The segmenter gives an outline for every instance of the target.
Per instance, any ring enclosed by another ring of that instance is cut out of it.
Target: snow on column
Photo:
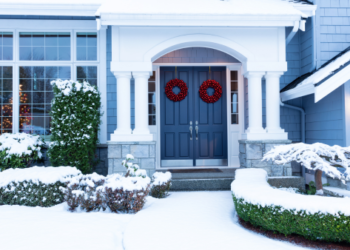
[[[287,135],[284,131],[280,126],[280,76],[283,75],[283,72],[267,72],[265,76],[266,82],[266,123],[267,121],[266,128],[266,132],[269,134],[275,134],[275,138],[273,139],[287,139]],[[276,134],[280,134],[279,136]]]
[[[114,133],[116,135],[130,135],[131,133],[131,125],[130,116],[131,112],[130,107],[130,88],[131,72],[114,72],[115,77],[116,75],[117,81],[117,128]]]
[[[150,76],[151,72],[144,71],[142,72],[133,72],[133,76],[135,80],[135,129],[133,130],[133,134],[138,135],[148,135],[150,141],[154,138],[153,137],[150,133],[148,126],[148,80]],[[147,139],[143,138],[144,140]]]
[[[262,78],[265,73],[266,72],[247,72],[245,76],[248,78],[248,97],[249,119],[249,126],[246,132],[248,134],[259,133],[257,134],[266,133],[262,126]]]

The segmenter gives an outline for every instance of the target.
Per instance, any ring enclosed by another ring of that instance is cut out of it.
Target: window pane
[[[149,104],[149,114],[154,114],[155,116],[156,112],[156,106],[152,104]]]
[[[59,78],[63,80],[69,80],[71,77],[71,67],[46,66],[46,67],[39,66],[37,67],[20,67],[19,82],[20,106],[19,114],[20,116],[20,132],[42,135],[44,139],[48,139],[50,134],[50,126],[51,118],[49,113],[51,109],[51,102],[54,96],[52,90],[51,81]]]
[[[148,95],[149,99],[148,97],[148,101],[151,105],[151,103],[155,104],[156,102],[156,97],[155,93],[149,93]]]
[[[156,77],[155,79],[156,75],[155,71],[151,72],[154,73],[150,77],[148,81],[148,94],[149,112],[149,125],[156,125],[156,92],[155,94],[156,88],[155,83]]]
[[[238,102],[238,93],[234,93],[236,92],[232,93],[231,94],[231,102]]]
[[[90,83],[92,85],[97,86],[97,66],[78,66],[77,69],[77,81],[81,82],[86,81]]]
[[[237,80],[238,79],[237,74],[238,76],[238,72],[236,71],[231,71],[231,82],[233,80]]]
[[[0,134],[5,133],[12,133],[12,123],[13,109],[13,105],[12,76],[12,67],[8,67],[0,66]]]
[[[149,82],[148,85],[148,91],[151,92],[155,92],[155,82]]]
[[[231,106],[231,113],[238,113],[238,103],[232,103]]]
[[[238,86],[237,82],[231,82],[231,91],[237,91],[238,90]]]
[[[149,118],[149,125],[156,125],[156,116],[154,115],[150,115]]]
[[[20,33],[19,38],[19,44],[20,60],[30,60],[39,61],[43,60],[54,61],[69,61],[71,58],[70,53],[70,33]]]
[[[77,45],[76,43],[77,49],[77,60],[84,61],[96,61],[97,59],[97,33],[77,33]]]
[[[236,114],[232,114],[231,117],[231,124],[239,124],[238,121],[238,115]]]

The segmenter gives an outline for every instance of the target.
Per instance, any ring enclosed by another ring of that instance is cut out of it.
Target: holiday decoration
[[[177,102],[183,100],[187,96],[188,92],[188,88],[186,84],[183,80],[178,79],[174,79],[172,80],[171,80],[166,84],[165,91],[167,97],[171,100],[175,102]],[[181,91],[180,92],[179,94],[175,94],[173,91],[173,89],[175,86],[179,87]]]
[[[220,84],[217,81],[213,80],[206,80],[208,81],[204,81],[200,87],[199,92],[201,98],[204,102],[209,103],[214,103],[218,101],[221,98],[222,94],[222,88]],[[215,90],[214,94],[210,96],[208,95],[207,90],[210,86],[212,88]]]

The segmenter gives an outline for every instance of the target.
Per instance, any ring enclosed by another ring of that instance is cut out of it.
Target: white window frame
[[[23,19],[19,20],[3,20],[0,24],[0,32],[13,32],[13,60],[0,61],[0,66],[11,66],[13,70],[13,133],[19,133],[19,67],[24,66],[71,66],[71,79],[76,81],[76,70],[77,66],[97,66],[98,74],[98,87],[101,94],[102,107],[101,109],[102,115],[101,119],[102,123],[100,127],[99,137],[100,143],[107,143],[107,116],[106,83],[107,79],[106,72],[106,26],[102,26],[101,30],[97,30],[96,20],[32,20]],[[23,32],[66,32],[71,34],[71,61],[37,61],[19,60],[19,33]],[[97,32],[97,61],[76,61],[76,36],[78,32],[84,32],[88,33]]]

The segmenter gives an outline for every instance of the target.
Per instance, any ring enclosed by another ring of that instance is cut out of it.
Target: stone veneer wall
[[[96,164],[93,168],[93,172],[106,176],[108,173],[108,166],[107,149],[107,145],[105,144],[98,144],[95,153],[95,158]],[[46,153],[47,153],[47,148],[43,148],[43,161],[39,162],[33,162],[30,167],[35,166],[43,166],[47,167],[52,166]]]
[[[133,162],[134,163],[140,166],[141,169],[147,170],[147,174],[151,177],[155,171],[156,165],[156,141],[146,142],[119,142],[109,141],[108,144],[108,174],[119,173],[126,173],[125,167],[121,165],[122,161],[126,159],[125,158],[127,154],[132,154],[135,158]]]
[[[292,176],[292,169],[291,164],[281,165],[276,165],[269,161],[262,161],[263,155],[274,147],[280,145],[289,144],[292,142],[289,140],[263,140],[259,141],[243,140],[239,140],[239,148],[240,154],[239,152],[240,166],[242,168],[261,168],[266,170],[269,176]]]

